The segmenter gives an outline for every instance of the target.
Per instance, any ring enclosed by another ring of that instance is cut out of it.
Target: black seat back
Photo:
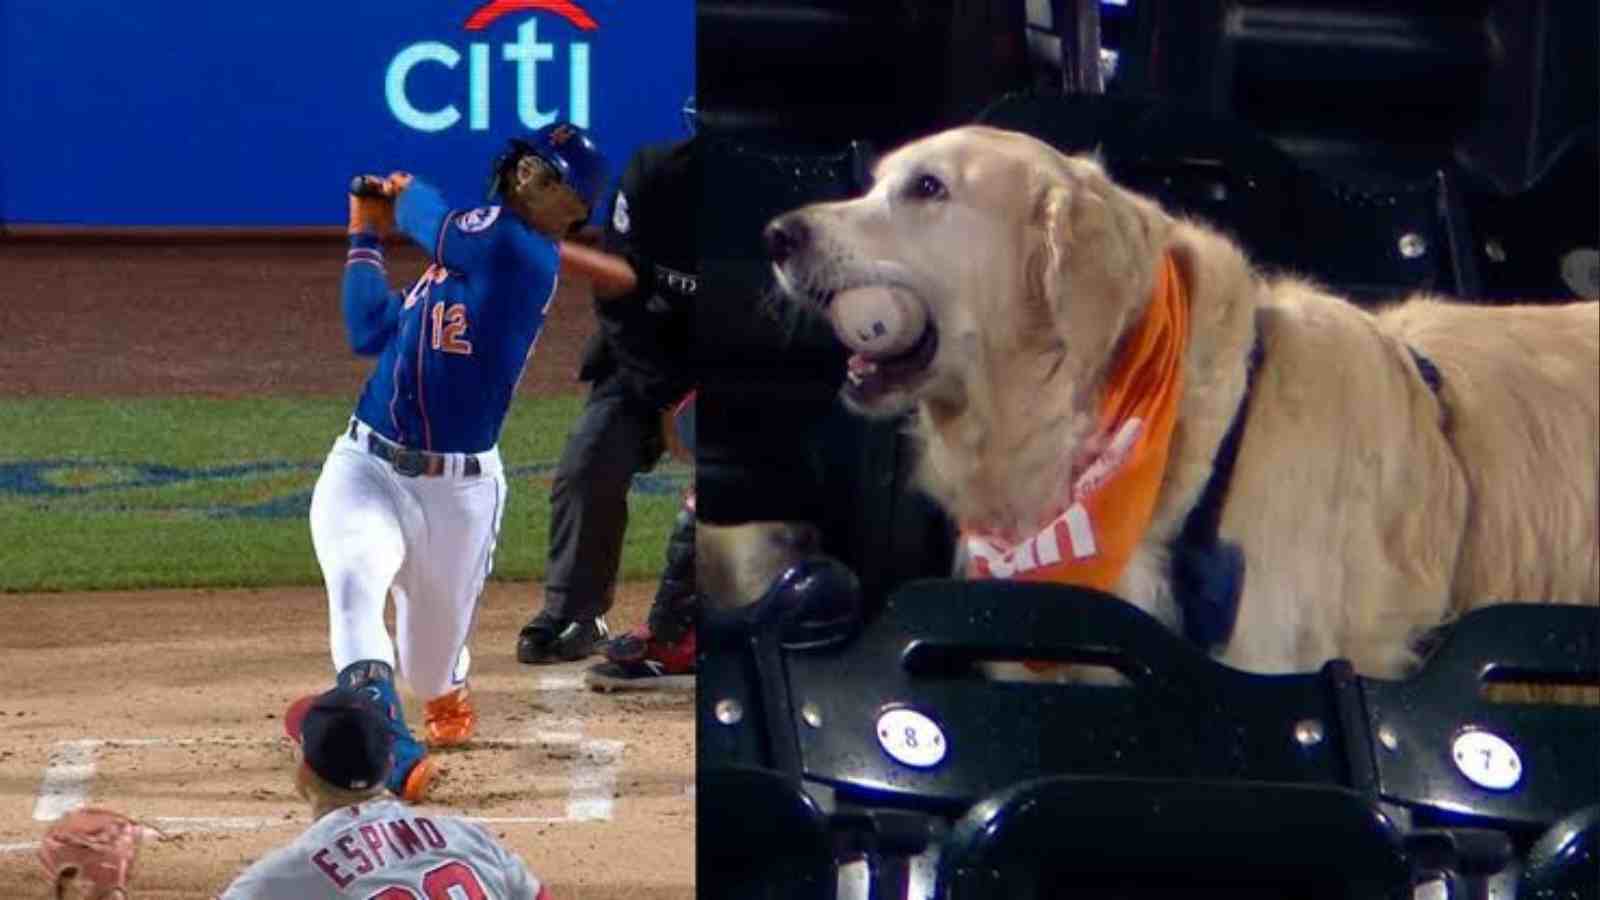
[[[1379,298],[1385,285],[1426,288],[1489,301],[1600,299],[1600,152],[1595,145],[1600,116],[1600,81],[1595,75],[1600,46],[1600,4],[1562,0],[1291,0],[1194,0],[1180,3],[1133,3],[1133,27],[1119,35],[1120,67],[1109,88],[1114,95],[1173,103],[1197,115],[1249,126],[1337,193],[1329,198],[1293,191],[1299,215],[1290,217],[1308,260],[1325,260],[1333,281],[1364,297]],[[1270,239],[1270,232],[1241,230],[1246,243]],[[1287,264],[1296,261],[1265,248],[1264,259]],[[1417,235],[1401,247],[1399,234]]]

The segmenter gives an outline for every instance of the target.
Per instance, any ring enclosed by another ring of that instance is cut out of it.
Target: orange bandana
[[[1143,320],[1129,336],[1106,383],[1094,445],[1101,447],[1098,454],[1075,465],[1059,515],[1039,533],[1017,543],[969,526],[962,534],[969,557],[969,578],[1004,578],[1072,584],[1111,592],[1127,566],[1150,521],[1163,478],[1176,420],[1184,350],[1188,332],[1189,302],[1171,255],[1163,255],[1153,296]]]

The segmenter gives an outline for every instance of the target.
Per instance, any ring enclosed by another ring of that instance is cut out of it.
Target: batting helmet
[[[604,186],[606,175],[606,160],[592,137],[581,127],[568,123],[553,123],[537,130],[527,138],[512,138],[503,152],[493,162],[489,193],[491,198],[504,195],[508,176],[524,156],[533,155],[547,163],[566,186],[573,190],[589,209],[594,209]]]

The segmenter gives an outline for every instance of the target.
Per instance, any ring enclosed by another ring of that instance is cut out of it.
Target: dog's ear
[[[1054,295],[1063,287],[1060,282],[1068,240],[1066,208],[1069,202],[1067,185],[1047,181],[1035,190],[1027,243],[1027,268],[1029,287],[1028,299],[1047,310],[1059,299]]]
[[[1075,363],[1093,369],[1109,358],[1117,340],[1148,302],[1161,256],[1170,240],[1176,223],[1157,204],[1123,189],[1109,180],[1100,166],[1085,158],[1072,158],[1063,167],[1041,172],[1035,190],[1028,267],[1031,298]]]

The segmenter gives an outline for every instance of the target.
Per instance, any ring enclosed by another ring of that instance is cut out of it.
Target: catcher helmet
[[[595,208],[605,181],[606,161],[598,146],[586,130],[570,123],[557,122],[539,129],[528,138],[511,138],[507,148],[493,161],[489,194],[491,199],[505,195],[508,175],[515,170],[517,162],[525,156],[532,155],[544,161],[591,211]]]
[[[319,695],[305,696],[291,705],[284,718],[285,731],[301,745],[304,760],[317,775],[335,787],[352,791],[369,790],[381,785],[392,763],[392,736],[385,717],[366,693],[356,688],[338,687]]]

